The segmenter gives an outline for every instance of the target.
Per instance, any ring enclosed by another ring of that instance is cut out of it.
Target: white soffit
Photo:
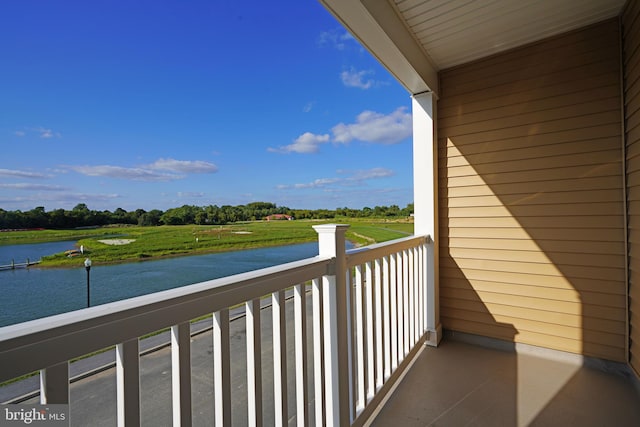
[[[415,39],[422,47],[437,69],[444,69],[572,30],[619,15],[626,0],[387,0],[394,3],[394,7]]]

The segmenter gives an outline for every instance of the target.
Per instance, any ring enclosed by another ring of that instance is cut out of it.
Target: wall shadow
[[[626,362],[626,277],[623,167],[619,33],[617,20],[613,20],[441,74],[441,101],[439,105],[440,227],[441,316],[444,328],[615,361]],[[519,422],[531,421],[570,381],[577,369],[568,369],[551,384],[533,410],[517,402]],[[526,398],[526,367],[515,365],[518,399]]]

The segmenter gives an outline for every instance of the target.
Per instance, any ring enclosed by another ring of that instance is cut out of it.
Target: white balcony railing
[[[262,381],[264,372],[273,372],[274,424],[285,425],[294,415],[298,425],[362,425],[389,391],[427,336],[428,302],[427,266],[432,247],[430,237],[410,237],[345,252],[345,225],[322,225],[314,227],[319,234],[320,256],[286,264],[6,327],[0,329],[0,383],[39,370],[41,381],[40,399],[43,404],[69,403],[69,361],[110,346],[116,346],[117,416],[118,425],[137,426],[141,419],[139,338],[167,327],[171,332],[171,372],[173,425],[192,425],[190,320],[213,313],[213,400],[215,425],[227,426],[232,424],[230,369],[232,363],[243,363],[230,352],[230,308],[244,304],[246,316],[246,355],[248,414],[243,414],[251,425],[262,425],[264,399]],[[263,369],[262,358],[261,310],[269,310],[260,303],[266,298],[271,298],[273,361],[272,369]],[[295,379],[292,390],[287,380],[286,321],[293,324]],[[285,315],[285,292],[292,293],[294,308],[292,320]],[[288,413],[288,400],[295,398],[295,414]],[[307,300],[311,297],[311,312],[307,314]]]

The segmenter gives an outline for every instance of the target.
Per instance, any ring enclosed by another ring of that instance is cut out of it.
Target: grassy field
[[[343,223],[351,225],[346,234],[349,240],[359,245],[365,245],[399,238],[413,233],[413,223],[406,220],[358,220],[342,218],[328,221],[260,221],[218,226],[109,227],[92,229],[72,230],[46,230],[0,232],[0,245],[69,240],[77,240],[77,247],[84,246],[84,254],[70,257],[62,253],[42,258],[41,267],[77,267],[82,265],[85,257],[90,257],[95,264],[131,262],[154,258],[226,251],[317,241],[317,233],[313,230],[312,225],[327,223]]]

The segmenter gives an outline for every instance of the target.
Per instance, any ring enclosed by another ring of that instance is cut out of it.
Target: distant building
[[[275,220],[290,220],[288,221],[295,219],[291,216],[286,214],[273,214],[266,217],[264,218],[268,221]]]

